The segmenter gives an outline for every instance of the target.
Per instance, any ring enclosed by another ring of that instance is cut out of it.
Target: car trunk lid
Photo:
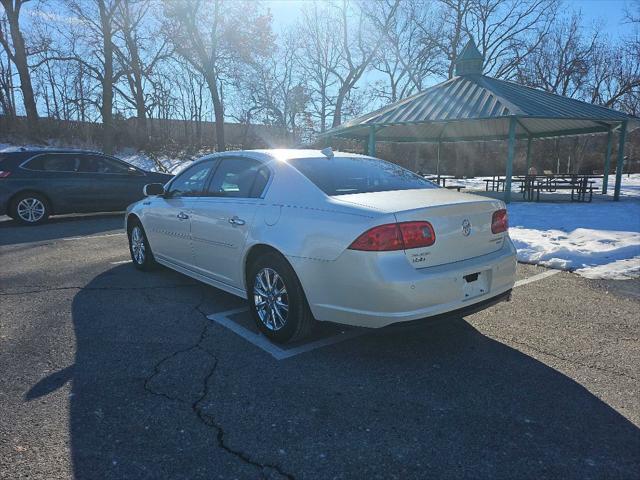
[[[428,221],[433,227],[437,239],[432,246],[404,250],[408,260],[416,269],[455,262],[488,254],[501,249],[506,233],[493,234],[491,230],[493,212],[505,207],[501,201],[468,194],[453,192],[443,189],[426,189],[344,195],[337,197],[340,201],[352,203],[364,208],[395,214],[397,222]]]

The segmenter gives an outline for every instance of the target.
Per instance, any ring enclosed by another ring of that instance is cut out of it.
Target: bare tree
[[[424,37],[432,39],[446,57],[448,78],[455,76],[455,66],[457,58],[469,36],[473,37],[485,59],[484,71],[498,78],[509,78],[515,74],[516,67],[537,48],[546,35],[556,16],[558,0],[439,0],[441,23],[435,28],[431,25],[424,25]]]
[[[340,45],[334,31],[334,20],[325,5],[321,6],[317,1],[303,9],[302,18],[297,27],[296,36],[302,41],[296,57],[297,64],[306,80],[306,85],[310,95],[312,115],[316,120],[319,132],[324,132],[327,128],[335,104],[334,91],[338,82],[333,73],[338,67],[341,55]]]
[[[537,49],[546,36],[556,18],[558,5],[558,0],[472,0],[469,13],[465,18],[465,30],[471,34],[478,42],[478,46],[485,59],[484,70],[497,78],[509,78],[514,75],[518,65]]]
[[[202,135],[202,126],[205,119],[210,113],[211,105],[207,96],[208,87],[202,75],[196,71],[186,62],[182,63],[176,62],[172,67],[173,77],[171,80],[171,84],[179,94],[176,100],[176,115],[184,121],[184,133],[186,141],[193,145],[200,146],[203,140]]]
[[[564,18],[555,23],[537,49],[529,55],[517,68],[517,79],[521,83],[561,95],[582,100],[612,108],[626,109],[630,106],[638,103],[630,99],[640,91],[640,52],[633,47],[633,42],[623,39],[617,43],[613,43],[607,38],[601,38],[597,29],[587,33],[580,23],[580,15],[575,13],[569,18]]]
[[[632,0],[629,4],[625,4],[624,13],[624,17],[626,22],[634,24],[640,24],[640,0]]]
[[[393,102],[422,89],[426,80],[432,76],[442,76],[443,63],[433,35],[424,35],[424,29],[436,23],[429,0],[405,0],[398,5],[395,14],[390,17],[389,25],[385,28],[384,22],[395,5],[395,0],[378,0],[374,3],[368,2],[363,8],[381,35],[386,37],[381,48],[379,48],[374,63],[374,68],[385,75],[386,81],[378,82],[377,91],[380,98]]]
[[[237,108],[234,117],[242,123],[247,125],[259,119],[266,124],[278,126],[291,132],[295,137],[299,137],[304,125],[305,112],[309,101],[309,96],[304,85],[304,81],[297,67],[298,39],[294,32],[287,32],[285,40],[279,48],[274,49],[268,57],[256,63],[241,77],[240,81],[236,87],[237,93],[234,97]]]
[[[22,93],[25,111],[26,111],[28,128],[31,136],[36,136],[38,131],[38,114],[28,61],[29,54],[22,30],[20,24],[20,15],[23,5],[29,0],[0,0],[2,6],[7,19],[8,28],[8,32],[4,29],[5,23],[0,21],[0,43],[3,47],[10,61],[15,65],[20,81],[20,88]]]
[[[219,150],[225,150],[224,113],[224,99],[225,87],[234,81],[238,70],[258,57],[266,54],[272,47],[274,41],[271,30],[271,17],[263,13],[257,3],[253,2],[214,0],[194,0],[189,2],[166,2],[164,11],[166,17],[165,34],[173,43],[177,52],[197,71],[203,76],[210,92],[215,116],[217,146]]]
[[[589,78],[585,100],[611,108],[618,108],[633,114],[639,113],[632,105],[637,105],[637,99],[631,98],[640,96],[640,52],[623,41],[617,44],[599,43],[594,50],[589,71]]]
[[[598,34],[596,30],[588,36],[584,35],[578,14],[574,13],[571,17],[556,23],[537,49],[522,62],[518,66],[518,82],[553,93],[574,98],[582,98],[587,84],[594,54],[598,46]]]
[[[362,9],[353,10],[348,0],[344,0],[339,8],[341,49],[341,63],[332,71],[338,79],[338,92],[336,98],[332,126],[336,127],[342,123],[342,111],[345,100],[362,76],[367,71],[383,40],[397,9],[400,0],[395,0],[382,19],[378,27],[381,33],[371,37],[371,25]],[[355,16],[355,21],[349,21]]]
[[[335,127],[341,123],[345,108],[351,101],[355,105],[355,88],[365,73],[369,70],[381,44],[386,38],[385,34],[401,0],[393,0],[389,9],[384,12],[384,16],[375,18],[379,23],[374,25],[370,16],[355,1],[344,0],[330,3],[315,2],[304,9],[302,18],[298,26],[298,35],[302,42],[298,63],[305,72],[309,83],[314,113],[318,120],[320,132],[325,131],[328,119],[332,116],[331,125]]]
[[[114,60],[114,37],[117,30],[115,19],[121,0],[67,0],[67,4],[74,21],[72,25],[64,24],[65,32],[60,32],[66,40],[65,50],[69,50],[66,54],[48,59],[62,61],[73,60],[83,65],[85,71],[94,77],[100,85],[100,97],[96,102],[101,115],[103,135],[102,141],[104,151],[110,153],[114,146],[114,114],[113,110],[114,102],[114,86],[123,74],[122,70],[116,71]]]
[[[469,33],[466,26],[466,20],[471,11],[471,2],[474,0],[438,0],[440,4],[440,14],[437,16],[442,20],[435,24],[427,24],[421,25],[423,37],[438,46],[446,60],[447,77],[452,78],[455,74],[455,66],[458,54],[462,49],[466,37]]]
[[[127,91],[116,86],[116,90],[128,104],[134,108],[136,113],[136,121],[137,139],[144,144],[147,133],[147,93],[145,87],[146,82],[153,82],[153,75],[156,64],[165,59],[171,54],[166,39],[158,41],[157,32],[159,25],[153,21],[151,10],[154,6],[152,0],[121,0],[115,13],[114,21],[117,27],[115,33],[114,52],[117,60],[123,72],[123,77],[126,81]]]

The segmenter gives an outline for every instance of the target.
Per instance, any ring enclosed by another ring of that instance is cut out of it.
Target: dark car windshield
[[[289,160],[289,163],[304,175],[326,194],[332,196],[350,194],[412,189],[425,189],[438,188],[435,184],[395,164],[377,159],[361,157],[334,157],[332,158],[302,158]]]

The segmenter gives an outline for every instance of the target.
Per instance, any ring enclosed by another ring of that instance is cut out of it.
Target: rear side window
[[[209,195],[216,196],[242,198],[256,198],[260,197],[269,179],[269,170],[259,162],[251,159],[243,158],[228,158],[221,161],[220,165],[215,172],[209,187]]]
[[[35,157],[24,164],[24,168],[31,170],[54,172],[77,172],[80,164],[80,160],[78,156],[73,154],[44,154]]]
[[[79,171],[85,173],[123,174],[127,174],[129,170],[127,166],[116,161],[108,158],[96,155],[89,155],[81,157]]]
[[[425,189],[438,188],[435,184],[395,164],[378,159],[354,157],[334,157],[330,158],[303,158],[289,160],[289,163],[305,176],[326,194],[330,196],[375,192],[415,189]]]

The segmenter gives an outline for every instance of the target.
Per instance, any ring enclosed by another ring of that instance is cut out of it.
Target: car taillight
[[[0,170],[0,178],[6,178],[10,176],[11,174],[11,172],[10,171],[6,171]]]
[[[435,233],[432,226],[429,222],[419,221],[414,222],[404,222],[398,224],[402,233],[402,237],[404,242],[404,248],[409,249],[421,247],[430,246],[435,243]]]
[[[508,217],[506,209],[502,209],[494,212],[492,218],[491,230],[493,234],[504,232],[508,231]]]
[[[434,245],[436,237],[432,226],[429,222],[419,221],[415,221],[381,225],[373,228],[360,235],[349,247],[348,249],[364,251],[392,251],[409,249]]]

